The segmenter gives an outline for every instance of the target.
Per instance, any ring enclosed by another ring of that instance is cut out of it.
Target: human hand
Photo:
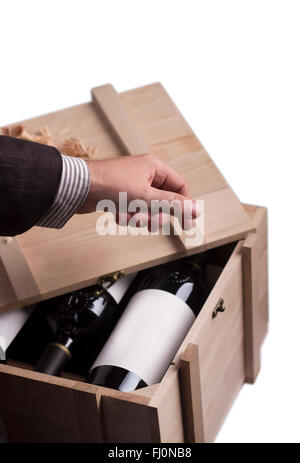
[[[150,208],[152,200],[165,201],[170,203],[179,201],[184,211],[184,201],[189,201],[190,207],[190,218],[194,218],[198,215],[197,211],[196,202],[191,200],[191,196],[187,185],[182,176],[158,158],[151,154],[123,157],[98,161],[88,161],[87,163],[90,171],[91,183],[89,192],[85,201],[77,213],[84,213],[95,212],[98,202],[104,199],[113,201],[117,207],[119,204],[119,192],[126,192],[128,202],[135,200],[143,200]],[[139,214],[138,226],[149,226],[151,217],[149,213],[145,218],[145,214],[137,213],[132,213],[128,212],[121,217],[117,212],[116,220],[123,225],[127,224],[130,219],[133,215]],[[163,225],[167,219],[165,214],[159,214],[158,220],[159,225]],[[185,210],[187,210],[187,202]]]

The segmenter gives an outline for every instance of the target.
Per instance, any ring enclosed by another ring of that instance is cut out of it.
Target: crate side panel
[[[160,435],[157,411],[156,407],[151,407],[145,404],[141,404],[109,397],[102,396],[101,401],[101,408],[106,436],[107,442],[114,443],[155,443],[160,442]]]
[[[44,382],[21,376],[14,375],[9,372],[0,371],[0,410],[7,432],[9,442],[104,442],[100,424],[98,405],[98,400],[95,394],[71,388],[48,382]]]

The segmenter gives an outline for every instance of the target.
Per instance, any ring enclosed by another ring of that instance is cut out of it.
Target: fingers
[[[195,201],[191,200],[191,194],[185,181],[181,175],[161,160],[154,158],[155,162],[155,173],[151,183],[149,205],[152,199],[160,201],[166,201],[167,203],[165,208],[163,208],[163,212],[171,214],[176,216],[180,219],[182,219],[182,224],[184,229],[190,229],[192,225],[192,218],[196,218],[200,215],[200,211]],[[180,208],[174,205],[180,203]],[[169,208],[171,203],[174,207]]]
[[[116,212],[115,216],[115,220],[118,225],[123,226],[127,226],[129,221],[131,218],[133,214],[129,213],[122,213]]]
[[[175,192],[187,198],[191,198],[191,195],[187,185],[183,177],[177,172],[165,163],[156,158],[155,159],[156,163],[156,167],[155,174],[151,186],[157,189],[166,190],[166,191]]]
[[[200,212],[198,207],[196,201],[189,198],[178,193],[170,191],[165,191],[151,187],[150,188],[147,200],[149,206],[151,206],[151,201],[156,200],[160,201],[162,212],[171,214],[176,216],[180,218],[184,218],[183,215],[187,219],[196,218],[199,216]]]
[[[158,226],[162,226],[162,218],[174,215],[179,218],[184,228],[190,224],[192,219],[198,216],[196,201],[192,200],[188,187],[181,175],[162,161],[151,155],[147,154],[140,156],[134,156],[122,159],[101,161],[101,166],[96,169],[96,161],[90,168],[95,177],[94,186],[91,190],[94,203],[104,198],[115,203],[116,207],[122,205],[116,216],[116,222],[123,226],[144,227],[149,226],[154,216],[158,214]],[[127,195],[125,208],[123,200],[120,195],[124,191]],[[144,206],[139,207],[140,201],[144,202]],[[154,205],[151,200],[157,200]],[[134,201],[137,203],[136,209]]]
[[[136,228],[148,228],[148,231],[152,233],[156,233],[159,229],[164,227],[169,226],[170,220],[170,214],[161,213],[150,215],[152,214],[138,213],[133,214],[128,213],[122,214],[116,214],[115,219],[117,224],[123,226],[130,226]],[[183,224],[183,229],[188,230],[192,228],[192,220],[185,218]]]
[[[151,221],[150,216],[150,214],[146,213],[142,213],[138,212],[134,213],[121,213],[117,212],[115,216],[115,220],[117,224],[122,226],[126,226],[130,225],[130,226],[139,228],[148,227],[149,221]]]
[[[152,233],[154,233],[158,231],[161,228],[165,226],[170,223],[170,218],[169,214],[167,214],[160,213],[151,216],[149,213],[148,228],[148,230]]]

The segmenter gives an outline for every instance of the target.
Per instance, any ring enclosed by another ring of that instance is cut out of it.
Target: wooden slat
[[[22,302],[19,302],[17,298],[11,283],[1,259],[0,257],[0,314],[10,310],[10,309],[22,307]]]
[[[171,222],[173,230],[180,230],[176,235],[180,242],[184,251],[188,254],[192,253],[197,249],[201,249],[205,243],[212,241],[217,238],[222,239],[229,229],[228,225],[235,228],[234,232],[240,238],[238,232],[243,233],[245,229],[245,224],[249,224],[249,219],[242,206],[202,146],[200,150],[189,153],[185,152],[182,156],[171,157],[169,164],[180,173],[191,183],[194,176],[197,186],[193,191],[194,198],[204,200],[204,230],[203,239],[198,243],[194,244],[193,240],[189,239],[189,235],[182,230],[177,219],[172,217]],[[151,152],[151,148],[145,143],[134,123],[125,110],[118,95],[112,86],[108,84],[92,90],[93,101],[104,116],[125,148],[127,153],[133,155],[138,155]],[[200,227],[203,220],[203,216],[194,221],[194,227]],[[199,159],[201,159],[201,172],[199,172]]]
[[[40,291],[28,265],[16,238],[9,238],[0,237],[0,257],[12,287],[18,300],[28,303],[39,295],[40,295]]]
[[[260,369],[260,348],[268,329],[268,279],[267,256],[267,210],[263,208],[258,208],[253,218],[256,226],[256,233],[249,234],[244,243],[243,250],[243,269],[244,291],[244,309],[245,355],[246,381],[250,383],[254,382]]]
[[[102,398],[108,396],[121,404],[125,402],[126,409],[128,402],[142,406],[133,409],[133,413],[137,416],[141,413],[147,416],[147,406],[154,391],[151,392],[152,387],[146,388],[145,393],[142,389],[133,393],[128,393],[84,383],[74,378],[57,377],[32,371],[30,366],[14,361],[15,365],[0,364],[0,413],[5,423],[10,442],[107,442],[106,429],[103,417]],[[108,437],[112,437],[110,431],[110,406],[106,409]],[[158,426],[152,432],[149,428],[146,432],[150,432],[153,438],[158,439]],[[139,429],[141,437],[144,431]],[[134,433],[130,440],[134,442]]]
[[[149,147],[143,140],[132,121],[124,109],[120,102],[117,94],[112,85],[108,84],[99,87],[92,90],[92,96],[95,103],[102,112],[114,130],[116,135],[128,154],[133,155],[137,155],[149,153],[151,152]]]
[[[0,412],[4,422],[9,442],[51,442],[55,443],[64,442],[81,443],[104,442],[104,436],[100,425],[99,404],[100,389],[87,384],[46,375],[0,364]]]
[[[112,443],[151,443],[160,442],[160,438],[157,409],[148,405],[149,400],[144,403],[137,403],[118,399],[107,396],[101,397],[101,408],[107,442]]]
[[[203,407],[201,391],[201,387],[199,363],[199,350],[197,345],[190,343],[181,358],[179,372],[181,395],[183,407],[182,406],[184,425],[185,437],[185,441],[191,443],[195,442],[198,443],[205,442],[204,428]]]
[[[225,180],[160,83],[156,83],[121,93],[118,97],[126,113],[138,131],[142,139],[159,158],[167,162],[186,178],[193,197],[205,200],[205,233],[203,245],[185,249],[180,240],[161,235],[135,236],[99,236],[96,231],[96,224],[99,217],[98,213],[74,216],[61,230],[57,230],[35,227],[17,238],[19,244],[41,294],[37,296],[33,302],[51,297],[94,284],[100,275],[122,269],[130,272],[182,257],[186,253],[195,253],[239,239],[246,237],[252,226],[247,214]],[[103,113],[99,114],[95,103],[90,102],[21,122],[33,133],[46,126],[50,129],[53,140],[58,146],[68,137],[80,137],[85,143],[97,147],[93,159],[115,158],[127,153],[124,147],[116,138],[114,132]],[[25,301],[17,298],[0,261],[0,312],[22,306]]]
[[[150,147],[144,142],[137,129],[123,107],[114,88],[109,84],[91,90],[92,94],[93,100],[97,106],[104,115],[114,130],[114,132],[126,150],[127,154],[132,155],[140,155],[152,152],[151,151]],[[185,243],[186,238],[183,230],[178,229],[179,223],[177,219],[173,217],[170,219],[173,230],[177,227],[178,233],[176,236],[182,245],[184,251],[186,247]]]
[[[185,441],[184,430],[182,416],[182,402],[180,394],[179,380],[177,366],[172,364],[168,369],[167,374],[167,381],[163,381],[159,383],[148,405],[157,408],[161,442],[164,443],[180,443]]]

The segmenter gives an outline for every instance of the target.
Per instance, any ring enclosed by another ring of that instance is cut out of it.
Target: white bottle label
[[[195,319],[194,313],[186,303],[176,296],[165,291],[153,289],[147,289],[139,292],[133,296],[115,328],[91,369],[103,365],[113,365],[129,370],[137,375],[149,385],[159,382],[163,376],[190,327]]]
[[[115,282],[112,286],[107,289],[107,292],[113,297],[117,304],[118,303],[119,303],[126,291],[137,274],[138,273],[132,273],[121,278]]]
[[[19,308],[11,311],[0,315],[0,360],[6,360],[5,354],[7,349],[29,317],[33,310],[32,308]]]

